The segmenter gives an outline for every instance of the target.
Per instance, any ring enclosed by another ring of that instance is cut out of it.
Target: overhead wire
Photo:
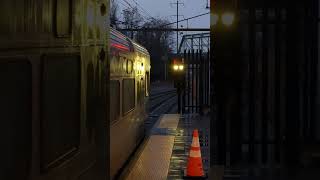
[[[121,21],[119,20],[114,20],[117,22],[124,25],[128,25],[128,22]],[[142,27],[137,25],[132,25],[133,27],[138,29]]]
[[[130,3],[126,0],[121,0],[124,1],[129,7],[130,5],[130,9],[131,7],[133,9],[132,5],[130,4],[132,3]]]
[[[176,23],[185,21],[196,18],[206,15],[210,14],[210,12],[206,12],[208,13],[205,13],[194,16],[187,18],[185,18],[181,20],[173,22],[158,26],[159,27],[164,27],[169,25],[176,24]],[[155,19],[135,0],[131,0],[138,6],[139,6],[142,11],[144,11],[144,13],[153,19]],[[123,1],[127,4],[126,7],[126,8],[130,8],[133,9],[132,5],[126,0],[121,0]],[[128,24],[122,21],[117,21],[123,24]],[[119,1],[121,4],[125,6],[121,1]],[[137,27],[140,28],[140,26],[135,26],[137,29]]]
[[[156,19],[154,18],[153,18],[151,14],[144,8],[135,0],[131,0],[139,7],[140,7],[141,10],[148,16],[152,19]]]
[[[124,8],[131,9],[137,8],[138,12],[139,12],[139,8],[141,9],[140,11],[141,13],[139,13],[144,19],[148,19],[145,17],[147,16],[148,16],[152,19],[154,19],[139,3],[137,1],[133,0],[133,4],[134,3],[136,4],[135,8],[130,2],[127,1],[129,0],[122,0],[122,3],[120,0],[119,2],[123,5],[126,7]],[[142,14],[143,12],[146,16],[145,16]]]
[[[159,25],[158,28],[164,27],[170,25],[178,23],[176,22],[181,22],[196,18],[209,14],[210,14],[210,12],[206,12],[208,13],[205,13],[194,16],[187,18],[177,21],[169,23],[163,25]]]
[[[205,13],[194,16],[180,20],[177,22],[181,22],[196,18],[209,14],[211,13],[209,12],[207,13]],[[162,25],[159,25],[158,28],[164,27],[170,25],[178,23],[176,22],[178,21],[174,22],[173,22]],[[135,26],[138,27],[140,26]]]
[[[128,6],[128,5],[121,1],[119,1],[123,6],[124,8],[129,9],[131,8]]]
[[[119,2],[123,5],[124,9],[133,9],[133,5],[126,0],[121,0],[123,1],[117,1]],[[118,23],[125,25],[129,25],[128,22],[124,22],[124,21],[117,20]],[[133,25],[133,27],[138,28],[140,28],[140,26]],[[123,14],[122,12],[121,14]]]
[[[196,18],[209,14],[211,13],[209,12],[207,13],[205,13],[194,16],[187,18],[177,21],[163,25],[159,26],[162,27],[170,25],[178,23],[176,22],[181,22]]]

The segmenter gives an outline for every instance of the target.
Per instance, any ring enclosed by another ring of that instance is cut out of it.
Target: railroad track
[[[151,97],[150,95],[149,101],[154,101],[156,99],[162,98],[164,96],[171,94],[175,94],[176,92],[176,90],[170,90],[168,91],[163,91],[155,94],[151,94]]]
[[[164,91],[158,92],[150,96],[149,101],[149,115],[145,122],[145,127],[148,132],[152,127],[157,120],[162,114],[172,113],[176,113],[177,109],[177,97],[176,90],[166,90],[168,91]]]
[[[150,101],[149,113],[154,114],[155,110],[158,109],[160,108],[158,107],[164,104],[171,99],[177,96],[176,95],[175,93],[170,93],[172,94],[168,94],[158,98],[156,100]]]

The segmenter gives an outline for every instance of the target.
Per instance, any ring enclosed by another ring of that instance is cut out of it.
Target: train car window
[[[130,74],[133,72],[133,61],[131,60],[127,60],[127,66],[126,70],[127,68],[127,73]]]
[[[72,14],[72,9],[71,0],[56,0],[56,33],[57,37],[66,37],[70,36],[71,32],[71,28]]]
[[[0,59],[0,80],[1,86],[0,91],[1,97],[0,104],[1,124],[0,128],[1,134],[1,147],[0,154],[1,158],[0,173],[0,179],[27,179],[29,170],[31,151],[31,123],[32,125],[31,116],[32,116],[31,89],[32,80],[31,73],[31,64],[23,60],[11,61],[4,59]]]
[[[141,104],[143,103],[144,97],[144,86],[143,77],[142,79],[138,81],[137,86],[138,84],[138,89],[137,87],[138,91],[137,93],[138,99],[138,103]]]
[[[145,89],[145,94],[148,98],[149,94],[149,90],[150,86],[149,88],[150,84],[149,85],[150,81],[149,72],[146,72],[145,77],[145,81],[146,81],[145,85],[146,91]]]
[[[123,57],[119,63],[121,66],[122,64],[122,69],[121,67],[122,72],[126,72],[127,70],[127,61],[125,57]]]
[[[125,114],[134,109],[135,105],[135,80],[133,79],[123,79],[123,110],[123,114]]]
[[[118,56],[112,56],[110,62],[110,71],[111,73],[115,73],[118,72],[118,66],[119,62],[118,64],[119,58]]]
[[[79,146],[80,132],[80,58],[77,56],[62,55],[60,56],[44,56],[43,60],[42,89],[42,101],[41,108],[42,106],[41,129],[41,170],[45,171],[62,163],[76,152]]]
[[[120,82],[117,80],[110,80],[110,117],[111,123],[115,121],[119,118],[120,114]]]
[[[141,98],[144,99],[145,95],[145,85],[144,80],[145,79],[141,78]]]
[[[137,83],[137,100],[139,104],[141,101],[141,84],[139,80]]]
[[[117,61],[118,69],[119,67],[119,72],[121,72],[121,73],[126,71],[126,58],[122,56],[121,55],[119,61]]]

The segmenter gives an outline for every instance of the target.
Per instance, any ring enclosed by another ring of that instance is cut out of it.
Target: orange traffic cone
[[[190,150],[187,166],[186,174],[185,174],[184,178],[189,179],[202,179],[206,178],[205,174],[204,174],[202,162],[201,153],[200,147],[199,140],[198,130],[196,128],[193,132],[193,137],[192,144]]]

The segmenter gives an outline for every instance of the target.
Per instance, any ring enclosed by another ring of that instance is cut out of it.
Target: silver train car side
[[[76,180],[109,179],[108,169],[109,147],[108,137],[109,131],[109,75],[108,66],[109,42],[105,32],[109,33],[109,0],[1,0],[0,7],[1,14],[0,19],[0,116],[1,121],[0,132],[1,143],[0,154],[1,158],[0,169],[0,180]]]
[[[146,109],[145,107],[148,100],[150,81],[150,57],[148,51],[143,47],[115,30],[111,29],[110,38],[110,51],[111,55],[110,62],[110,118],[111,122],[110,141],[110,161],[110,177],[114,178],[129,157],[142,139],[144,135],[144,121],[146,117]]]
[[[1,117],[0,136],[2,144],[0,150],[1,161],[0,166],[0,179],[11,180],[82,180],[109,179],[114,177],[143,136],[143,122],[145,114],[144,105],[147,99],[149,86],[150,65],[148,52],[144,48],[115,31],[109,29],[109,0],[1,0],[0,13],[0,111]],[[111,37],[110,33],[117,34],[117,38]],[[112,163],[107,164],[110,158]],[[110,167],[111,174],[107,173]]]

